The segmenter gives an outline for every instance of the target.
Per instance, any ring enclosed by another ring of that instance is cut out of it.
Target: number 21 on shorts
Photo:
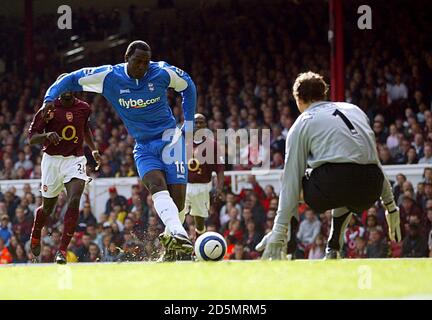
[[[77,169],[79,174],[84,174],[85,172],[84,173],[85,167],[83,166],[84,165],[80,163],[78,164],[77,165]]]

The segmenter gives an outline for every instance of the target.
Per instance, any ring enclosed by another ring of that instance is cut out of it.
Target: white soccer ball
[[[226,242],[223,236],[217,232],[213,232],[209,231],[199,236],[195,243],[195,253],[197,260],[202,261],[217,261],[222,260],[225,254],[226,254],[227,246]]]

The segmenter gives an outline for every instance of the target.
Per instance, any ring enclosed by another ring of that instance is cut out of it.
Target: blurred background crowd
[[[154,60],[164,60],[187,71],[195,81],[198,91],[197,112],[207,115],[210,130],[228,128],[271,129],[271,149],[264,155],[270,157],[271,168],[283,168],[286,135],[299,114],[291,93],[292,80],[303,70],[313,70],[329,78],[328,5],[320,1],[283,2],[277,1],[245,3],[240,1],[204,2],[192,10],[173,7],[169,1],[153,12],[143,7],[115,8],[108,10],[81,8],[73,12],[73,30],[55,29],[57,15],[44,14],[34,18],[34,64],[31,72],[27,71],[23,48],[23,22],[5,16],[0,19],[0,126],[0,179],[40,179],[41,148],[28,145],[27,132],[34,113],[39,109],[46,90],[60,73],[88,66],[123,62],[124,46],[109,49],[97,54],[88,54],[84,60],[66,64],[62,54],[67,47],[70,36],[76,35],[82,41],[102,41],[111,34],[122,34],[131,39],[145,39],[152,47]],[[432,164],[432,37],[430,33],[432,22],[428,16],[432,3],[423,1],[377,1],[373,3],[373,31],[358,30],[357,25],[357,8],[360,2],[351,0],[345,7],[346,101],[359,105],[369,117],[376,136],[379,156],[383,164]],[[140,186],[134,186],[131,198],[127,199],[112,188],[105,213],[93,212],[89,202],[84,203],[77,232],[70,246],[70,261],[153,260],[159,248],[157,236],[163,229],[153,208],[151,199]],[[391,244],[387,240],[383,208],[378,205],[352,219],[345,238],[345,255],[349,257],[429,256],[431,247],[432,195],[432,170],[425,170],[424,182],[414,187],[401,174],[394,185],[395,196],[401,207],[404,237],[403,244]],[[227,259],[253,259],[259,257],[253,247],[271,227],[278,201],[271,186],[259,186],[251,175],[252,189],[244,190],[238,195],[231,194],[228,179],[223,201],[213,204],[207,229],[221,232],[230,244]],[[89,161],[88,172],[96,178],[137,176],[132,154],[133,142],[117,115],[102,96],[79,92],[78,97],[89,102],[92,110],[90,124],[103,161],[100,171],[95,173],[91,155],[86,148]],[[35,208],[40,205],[41,198],[29,188],[23,197],[16,196],[14,188],[0,191],[0,262],[28,262],[28,242]],[[301,205],[299,211],[302,220],[298,234],[299,246],[295,255],[299,258],[318,258],[322,256],[329,227],[330,212],[316,213]],[[65,201],[63,195],[46,231],[41,260],[49,262],[61,236]],[[181,99],[169,91],[169,100],[176,120],[182,121]],[[245,170],[254,166],[250,164],[226,165],[226,169]],[[150,19],[159,13],[173,18],[167,19]],[[239,154],[249,149],[249,145],[238,145]],[[195,234],[191,219],[187,219],[190,233]]]

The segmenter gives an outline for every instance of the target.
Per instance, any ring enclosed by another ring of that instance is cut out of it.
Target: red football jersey
[[[39,110],[34,117],[29,129],[29,137],[36,133],[55,132],[62,138],[58,145],[53,145],[47,138],[45,141],[43,147],[43,151],[50,155],[75,156],[83,156],[84,154],[83,150],[84,134],[86,129],[89,116],[91,112],[89,105],[85,102],[75,98],[72,106],[63,106],[60,100],[56,99],[54,102],[56,109],[54,113],[54,118],[47,123],[42,119],[42,109]]]
[[[217,172],[217,173],[224,170],[224,162],[222,158],[218,162],[217,149],[217,144],[213,139],[214,150],[214,154],[212,163],[201,163],[197,158],[197,147],[206,141],[204,140],[199,143],[193,143],[193,149],[194,157],[188,160],[188,183],[210,183],[213,171]],[[202,152],[200,149],[199,153],[200,152],[205,159],[206,157],[206,151]]]

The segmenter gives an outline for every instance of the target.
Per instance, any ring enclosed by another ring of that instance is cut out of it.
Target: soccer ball
[[[217,261],[222,260],[225,254],[226,254],[227,246],[226,242],[222,235],[216,232],[206,232],[197,238],[195,245],[195,254],[198,261]]]

